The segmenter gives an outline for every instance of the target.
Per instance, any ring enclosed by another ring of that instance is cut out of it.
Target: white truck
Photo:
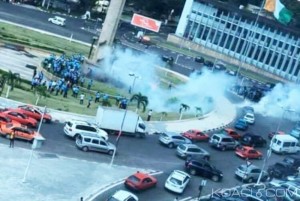
[[[98,126],[109,133],[116,134],[120,131],[122,126],[122,134],[131,135],[138,137],[145,137],[146,133],[146,127],[144,122],[140,116],[136,113],[132,111],[128,110],[115,108],[105,107],[99,106],[97,112],[96,117],[96,121],[95,121],[97,125]]]

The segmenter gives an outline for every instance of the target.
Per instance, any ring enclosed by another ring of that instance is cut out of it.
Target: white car
[[[174,170],[170,175],[166,181],[165,184],[165,188],[176,193],[179,193],[182,194],[190,180],[190,175],[182,171],[178,170]]]
[[[66,19],[58,16],[54,16],[56,17],[50,18],[49,17],[48,21],[54,24],[61,26],[65,26],[65,23]]]
[[[244,119],[247,123],[251,124],[254,124],[255,120],[255,117],[253,113],[246,113],[244,117]]]
[[[106,200],[109,201],[138,201],[138,197],[130,192],[122,190],[119,190],[108,199]]]
[[[68,136],[76,139],[79,136],[83,134],[87,134],[90,136],[94,135],[95,136],[103,138],[104,140],[108,140],[108,136],[107,132],[99,128],[94,124],[89,123],[89,122],[78,120],[69,120],[71,121],[67,121],[64,127],[64,133]]]

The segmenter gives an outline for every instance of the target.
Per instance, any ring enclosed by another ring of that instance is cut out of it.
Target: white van
[[[277,152],[275,153],[280,153],[284,154],[289,153],[295,153],[300,152],[300,149],[299,144],[297,139],[292,136],[288,135],[275,135],[272,139],[271,143],[271,147],[272,151]]]

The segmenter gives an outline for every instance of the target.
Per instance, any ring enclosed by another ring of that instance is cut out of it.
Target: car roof
[[[188,148],[197,148],[202,149],[200,147],[195,144],[182,144],[182,145],[187,147]]]
[[[80,120],[69,120],[68,122],[75,124],[79,125],[77,124],[90,126],[95,126],[95,125],[86,121]]]
[[[54,18],[61,19],[61,20],[65,20],[67,19],[59,16],[54,16]]]
[[[115,198],[119,200],[124,200],[131,196],[133,197],[137,197],[135,195],[130,192],[123,190],[119,190],[112,196]]]
[[[172,132],[162,132],[165,134],[171,136],[182,136],[178,133]]]
[[[281,140],[289,140],[297,142],[299,141],[294,137],[290,135],[275,135],[274,138],[275,140],[275,138]]]
[[[246,116],[251,115],[249,116],[254,116],[254,114],[250,112],[248,112],[244,115]]]
[[[221,133],[217,133],[212,136],[214,136],[215,135],[222,138],[233,138],[231,136]]]
[[[190,177],[188,174],[182,171],[178,170],[174,170],[171,175],[171,177],[172,177],[179,180],[183,181],[186,177]]]
[[[252,147],[248,146],[243,146],[243,149],[248,150],[256,150]]]
[[[135,172],[137,173],[133,174],[134,176],[142,180],[142,179],[150,177],[151,176],[145,173],[139,172]]]
[[[254,169],[261,169],[259,167],[253,164],[252,164],[248,166],[247,164],[243,164],[239,166],[245,167],[247,170]]]

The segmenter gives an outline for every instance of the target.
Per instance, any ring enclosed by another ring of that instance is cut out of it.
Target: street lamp
[[[88,58],[90,59],[92,53],[93,47],[98,38],[99,37],[94,36],[92,39],[92,43],[91,44],[89,53]]]
[[[199,186],[199,192],[198,197],[198,201],[200,201],[202,191],[205,186],[206,186],[207,180],[202,180]]]
[[[267,156],[265,158],[263,162],[263,165],[256,184],[257,186],[260,183],[265,167],[266,166],[268,161],[271,156],[272,152],[273,139],[271,139],[271,143],[270,144],[267,152]],[[284,109],[283,110],[282,116],[281,117],[279,121],[276,129],[275,134],[277,134],[279,130],[283,119],[286,112],[296,112],[288,107],[286,108],[285,108],[281,106],[280,108]]]
[[[36,148],[40,148],[40,147],[42,143],[45,139],[41,137],[36,137],[38,138],[35,138],[31,147],[31,152],[30,157],[28,161],[27,166],[25,170],[25,171],[22,182],[25,183],[26,181],[27,176],[29,169],[32,159],[34,151]],[[39,133],[44,119],[44,116],[46,112],[46,105],[44,108],[44,112],[42,114],[39,124],[37,132]]]
[[[135,84],[136,79],[141,77],[139,76],[134,73],[128,73],[130,74],[128,75],[133,77],[133,81],[131,89],[130,88],[129,93],[131,93],[133,91]]]

